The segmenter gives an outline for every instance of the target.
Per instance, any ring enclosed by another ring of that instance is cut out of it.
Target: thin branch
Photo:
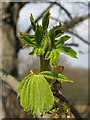
[[[35,21],[35,23],[39,20],[41,19],[45,12],[51,8],[54,4],[54,2],[53,2],[49,5],[50,6],[46,8],[39,16]],[[31,29],[31,25],[26,31],[26,33],[29,33]]]
[[[72,17],[68,10],[59,3],[57,2],[54,3],[59,6],[62,10],[64,10],[70,19],[72,19]]]
[[[82,41],[85,43],[90,45],[90,42],[87,41],[82,38],[82,37],[75,33],[70,31],[66,31],[77,37]]]
[[[68,43],[63,45],[64,46],[74,46],[78,47],[79,45],[76,43]]]
[[[55,93],[54,92],[54,96],[56,96],[58,98],[62,101],[68,103],[68,105],[70,105],[71,110],[70,110],[73,114],[75,116],[76,120],[82,120],[82,119],[79,113],[70,101],[59,91]]]
[[[9,74],[4,70],[0,69],[0,80],[3,80],[6,84],[10,86],[13,91],[17,93],[17,88],[18,90],[19,83],[14,77]],[[78,112],[75,108],[63,94],[59,91],[59,92],[54,93],[54,96],[58,97],[60,100],[65,102],[69,104],[71,108],[71,111],[76,118],[80,118],[78,119],[81,120],[81,117]],[[39,113],[37,113],[36,116],[39,116]]]
[[[76,17],[69,21],[65,21],[63,26],[62,27],[63,31],[67,32],[68,30],[68,29],[72,28],[77,24],[84,21],[85,20],[89,18],[90,18],[90,14],[85,14],[87,15],[84,15],[80,17]]]

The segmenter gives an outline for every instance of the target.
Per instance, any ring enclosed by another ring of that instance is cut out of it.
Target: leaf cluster
[[[30,51],[29,55],[34,55],[36,53],[37,56],[43,55],[45,56],[45,60],[49,60],[52,67],[56,67],[58,64],[60,53],[61,52],[74,58],[77,58],[77,54],[71,47],[67,47],[63,46],[66,41],[70,39],[70,36],[66,35],[64,35],[62,34],[64,34],[64,32],[61,28],[62,26],[60,22],[59,25],[53,26],[53,28],[51,28],[48,32],[49,20],[50,16],[50,12],[48,11],[47,11],[42,20],[42,26],[37,23],[37,25],[34,21],[34,19],[32,13],[30,17],[31,25],[31,26],[33,30],[36,33],[33,35],[29,34],[20,32],[20,34],[19,38],[25,42],[27,46],[28,45],[33,47],[33,48],[31,52]],[[57,41],[58,36],[59,38]]]

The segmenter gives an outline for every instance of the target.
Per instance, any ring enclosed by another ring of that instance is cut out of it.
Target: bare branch
[[[72,17],[68,10],[60,4],[57,2],[54,3],[59,6],[62,10],[64,10],[70,19],[72,19]]]
[[[77,24],[84,21],[85,20],[89,18],[90,18],[90,15],[86,14],[87,15],[84,15],[80,17],[76,17],[69,21],[65,21],[63,27],[62,25],[62,29],[66,32],[68,31],[68,29],[72,28]]]
[[[67,31],[77,37],[82,41],[85,43],[90,45],[90,42],[87,41],[82,38],[82,37],[75,33],[70,31]]]
[[[19,83],[14,77],[9,74],[4,70],[0,69],[0,80],[2,80],[11,87],[12,90],[17,93],[17,88],[18,90]],[[76,118],[77,120],[77,118],[81,120],[81,117],[78,112],[75,108],[63,94],[59,91],[59,92],[54,93],[54,96],[59,98],[60,100],[65,102],[69,104],[71,108],[71,111]],[[40,117],[38,112],[37,114],[35,115]]]

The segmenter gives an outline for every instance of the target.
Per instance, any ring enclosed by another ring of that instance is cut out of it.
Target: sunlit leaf
[[[49,35],[51,42],[51,47],[53,48],[55,44],[55,34],[54,29],[50,29],[49,34]]]
[[[72,81],[66,77],[64,75],[53,72],[49,71],[44,71],[39,74],[41,74],[45,77],[49,79],[54,79],[59,81],[60,82],[74,82]]]
[[[34,38],[32,38],[28,37],[28,35],[24,33],[19,32],[21,33],[20,34],[19,38],[24,41],[27,45],[31,46],[35,46],[35,43]]]
[[[39,108],[40,112],[44,112],[44,110],[47,112],[53,107],[54,99],[52,92],[48,84],[48,83],[44,77],[45,76],[43,76],[39,74],[40,75],[30,74],[24,78],[20,84],[18,90],[18,96],[20,96],[20,103],[22,107],[23,107],[26,112],[29,112],[31,108],[31,112],[34,114],[36,113],[38,108]]]
[[[70,36],[66,35],[64,36],[62,36],[56,43],[56,48],[60,47],[62,45],[69,39],[70,39]]]
[[[58,64],[60,53],[58,49],[54,49],[51,51],[50,58],[50,62],[52,67],[56,67]]]
[[[34,20],[32,13],[30,17],[31,25],[32,28],[35,32],[36,28],[36,22],[35,24]]]
[[[51,48],[51,42],[50,38],[46,35],[45,35],[41,43],[41,48],[45,51],[52,49]]]
[[[51,12],[47,11],[42,20],[42,24],[43,30],[47,29],[49,24],[49,21],[50,13]]]
[[[58,48],[59,51],[64,53],[65,54],[70,56],[74,58],[77,58],[77,53],[78,52],[74,51],[75,50],[70,47],[62,47],[64,46]]]

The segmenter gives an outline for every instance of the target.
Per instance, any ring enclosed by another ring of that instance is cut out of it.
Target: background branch
[[[85,43],[90,45],[90,42],[87,41],[82,38],[82,37],[75,33],[71,31],[66,31],[77,37],[82,41]]]
[[[2,80],[8,85],[9,85],[14,92],[17,93],[17,88],[18,90],[19,83],[14,77],[9,74],[4,70],[0,69],[0,80]],[[79,120],[81,120],[81,117],[76,109],[69,101],[60,91],[55,93],[54,92],[54,96],[58,97],[60,100],[65,102],[69,104],[71,108],[71,112],[72,112],[76,119],[79,118]],[[36,116],[40,118],[40,113],[38,113],[40,112],[36,113]]]

